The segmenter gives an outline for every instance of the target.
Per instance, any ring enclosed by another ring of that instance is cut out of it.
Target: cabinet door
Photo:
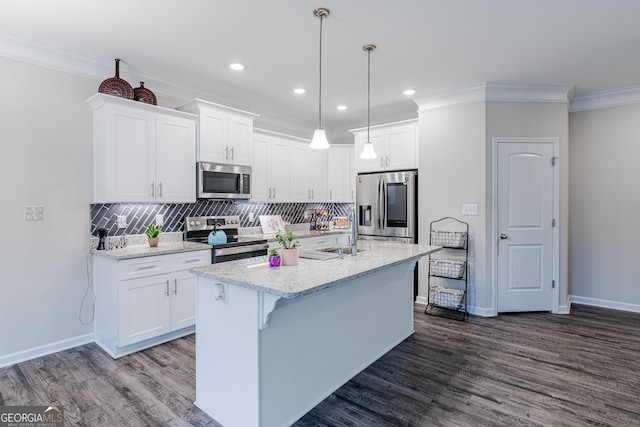
[[[353,154],[354,150],[352,146],[338,147],[332,146],[329,150],[328,171],[329,193],[329,201],[335,203],[348,203],[353,202],[354,198],[353,190],[355,177],[353,172],[354,168],[353,163]]]
[[[178,330],[195,324],[196,316],[196,276],[186,271],[173,273],[170,284],[171,302],[171,330]]]
[[[270,146],[269,139],[262,135],[255,135],[253,144],[254,156],[254,162],[252,168],[252,196],[251,200],[255,202],[268,202],[270,194],[269,167],[269,152]]]
[[[387,131],[386,138],[386,149],[385,167],[388,169],[412,169],[417,168],[416,133],[416,124],[406,124],[391,128]]]
[[[229,128],[229,147],[227,160],[233,164],[246,165],[251,166],[253,163],[253,119],[234,115],[230,115],[228,124]]]
[[[309,149],[309,185],[311,189],[311,199],[315,202],[324,202],[329,201],[328,174],[328,154],[327,150],[322,150],[322,151]]]
[[[308,202],[311,198],[311,189],[309,177],[310,173],[309,163],[310,151],[316,151],[309,149],[308,145],[301,143],[292,143],[290,149],[290,201],[295,202]]]
[[[384,133],[380,130],[371,130],[369,139],[372,144],[377,155],[377,159],[361,159],[360,155],[362,152],[363,146],[367,139],[367,132],[360,132],[355,135],[355,154],[356,172],[365,172],[380,171],[385,169],[385,159],[386,154]]]
[[[155,192],[156,200],[160,202],[177,202],[192,203],[196,201],[196,176],[195,172],[196,150],[195,120],[169,116],[162,114],[156,114],[156,163]]]
[[[205,107],[200,107],[200,116],[198,146],[199,161],[215,162],[219,163],[226,162],[226,153],[228,153],[227,143],[228,139],[228,126],[229,114]]]
[[[124,346],[158,336],[171,331],[171,323],[170,310],[171,306],[170,289],[170,275],[157,275],[143,278],[121,281],[119,285],[118,306],[118,346]]]
[[[96,169],[104,169],[104,174],[96,173],[95,192],[95,200],[103,202],[146,202],[153,201],[155,168],[155,117],[153,113],[115,105],[106,105],[104,115],[99,120],[105,120],[103,146],[100,150],[105,154],[105,159],[96,159]]]
[[[270,187],[271,191],[269,200],[275,202],[288,202],[290,199],[290,174],[289,170],[290,160],[290,144],[288,141],[275,137],[270,145],[269,160],[269,165]]]

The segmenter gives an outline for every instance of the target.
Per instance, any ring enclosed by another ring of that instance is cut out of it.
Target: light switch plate
[[[155,219],[155,225],[159,227],[164,225],[164,215],[162,214],[156,214]]]
[[[462,215],[467,216],[477,216],[478,214],[478,204],[463,204],[462,207]]]
[[[127,226],[127,217],[124,215],[117,215],[117,228],[119,229],[126,228]]]

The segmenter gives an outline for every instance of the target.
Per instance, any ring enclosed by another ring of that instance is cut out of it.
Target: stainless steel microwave
[[[251,198],[251,167],[239,165],[222,164],[206,162],[197,162],[197,197],[200,199],[247,199]]]

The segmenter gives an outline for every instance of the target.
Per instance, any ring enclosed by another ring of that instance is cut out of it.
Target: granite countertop
[[[292,230],[293,233],[296,238],[302,238],[328,235],[347,234],[351,231],[347,229],[338,229],[316,230],[305,229],[303,230]],[[260,232],[248,232],[242,233],[241,231],[240,236],[245,237],[265,239],[270,242],[276,241],[275,234],[271,235],[265,235]]]
[[[170,241],[164,242],[161,240],[158,246],[153,248],[148,246],[148,244],[140,245],[130,245],[123,248],[108,250],[92,250],[93,254],[122,260],[135,258],[169,254],[173,253],[188,252],[202,250],[211,250],[211,245],[202,243],[179,241]]]
[[[416,260],[423,256],[442,249],[438,246],[377,241],[358,241],[358,247],[361,251],[354,257],[346,253],[343,259],[316,260],[300,258],[298,266],[283,266],[271,268],[268,265],[268,257],[264,256],[227,262],[194,268],[190,271],[196,275],[273,294],[287,298],[295,298],[310,294],[383,269],[408,260]]]

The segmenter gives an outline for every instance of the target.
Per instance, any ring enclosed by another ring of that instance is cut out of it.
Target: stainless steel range
[[[212,263],[216,263],[233,260],[267,255],[268,244],[266,239],[238,235],[239,232],[240,220],[239,216],[202,216],[200,217],[185,217],[184,224],[184,240],[189,241],[203,243],[208,243],[208,239],[209,233],[215,229],[225,231],[227,238],[227,243],[214,244],[212,248]]]

